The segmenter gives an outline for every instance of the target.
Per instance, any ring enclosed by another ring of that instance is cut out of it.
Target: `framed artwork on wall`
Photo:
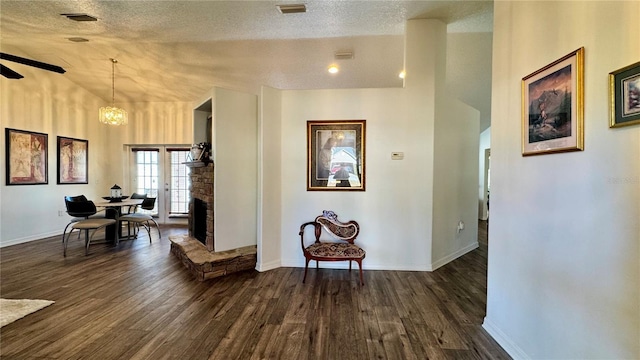
[[[48,184],[48,134],[5,128],[6,160],[6,185],[29,185]]]
[[[640,124],[640,62],[638,62],[612,72],[609,74],[610,106],[610,127],[620,127],[629,125]]]
[[[580,48],[527,76],[522,79],[522,156],[583,150],[584,146],[583,110],[584,86],[584,48]]]
[[[307,191],[365,191],[365,144],[366,120],[309,120],[307,124]]]
[[[84,140],[57,136],[57,184],[88,184],[88,140]]]

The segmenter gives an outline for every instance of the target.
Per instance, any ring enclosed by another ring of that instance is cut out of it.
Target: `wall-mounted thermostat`
[[[392,152],[391,155],[391,159],[394,160],[402,160],[404,157],[404,153],[402,152]]]

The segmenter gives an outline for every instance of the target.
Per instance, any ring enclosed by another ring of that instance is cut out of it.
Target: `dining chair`
[[[65,227],[65,231],[63,234],[63,245],[64,247],[63,254],[66,258],[66,252],[70,236],[76,228],[80,232],[85,231],[85,255],[88,255],[89,246],[93,237],[97,231],[107,226],[117,224],[117,219],[113,219],[101,217],[88,217],[71,223],[71,229],[68,234]],[[70,214],[76,214],[85,215],[90,214],[94,215],[104,210],[98,211],[93,201],[88,200],[84,201],[71,201],[67,202],[67,209]],[[116,231],[116,236],[115,243],[118,245],[119,239]],[[93,230],[90,235],[90,230]]]
[[[147,198],[147,194],[145,193],[133,193],[130,197],[130,199],[143,199]],[[137,211],[137,207],[140,205],[131,205],[127,210],[127,214],[134,213]]]
[[[122,215],[119,219],[121,222],[126,221],[128,222],[127,227],[128,237],[131,237],[131,227],[130,225],[134,224],[134,235],[136,235],[138,230],[139,230],[139,226],[143,226],[147,231],[149,236],[150,244],[151,242],[150,222],[153,222],[158,232],[159,238],[161,238],[161,233],[158,225],[154,218],[150,214],[135,212],[137,213],[133,213]],[[156,198],[146,197],[148,198],[144,198],[140,208],[146,210],[153,210],[155,206]]]
[[[70,225],[76,222],[81,220],[85,220],[89,218],[95,217],[99,218],[104,216],[98,215],[97,217],[95,212],[90,211],[85,213],[83,208],[83,212],[75,211],[75,209],[70,207],[69,203],[76,202],[85,202],[89,200],[83,195],[79,195],[77,196],[65,196],[64,199],[65,203],[66,211],[72,218],[66,226],[65,226],[62,237],[62,241],[64,242],[64,237],[67,230]],[[77,237],[80,238],[80,232]]]

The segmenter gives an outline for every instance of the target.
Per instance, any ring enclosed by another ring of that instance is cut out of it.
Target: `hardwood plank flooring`
[[[202,282],[197,281],[169,251],[168,236],[186,233],[186,228],[161,226],[165,238],[149,242],[145,232],[136,240],[123,242],[117,247],[101,244],[92,245],[88,256],[84,255],[83,240],[71,240],[66,259],[62,255],[61,237],[53,237],[0,249],[0,295],[4,298],[54,299],[54,304],[0,329],[0,358],[5,359],[359,359],[509,359],[509,355],[481,328],[486,306],[486,265],[487,255],[486,222],[479,222],[480,248],[433,272],[383,271],[365,271],[365,287],[359,287],[357,271],[310,268],[306,284],[302,284],[303,268],[280,268],[262,273],[247,271]]]

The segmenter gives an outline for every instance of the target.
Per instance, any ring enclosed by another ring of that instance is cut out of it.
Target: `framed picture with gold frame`
[[[6,185],[33,185],[48,184],[48,134],[7,128],[5,129],[6,159]]]
[[[307,124],[307,191],[365,191],[365,156],[366,120],[309,120]]]
[[[640,124],[640,62],[638,62],[612,72],[609,75],[610,120],[610,127],[619,127],[631,125]]]
[[[571,151],[580,151],[584,149],[584,129],[583,125],[584,103],[584,48],[580,48],[523,78],[522,83],[522,155],[526,156]]]

